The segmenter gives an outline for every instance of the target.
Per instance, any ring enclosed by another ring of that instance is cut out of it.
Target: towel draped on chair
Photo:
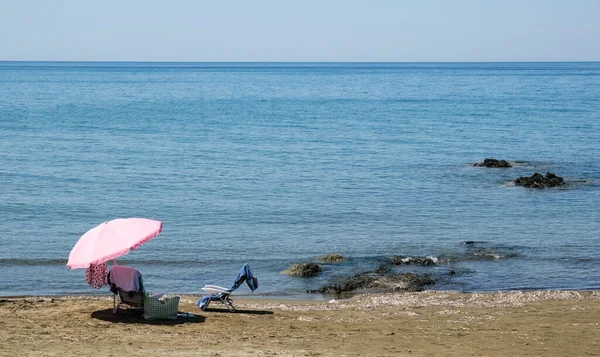
[[[242,266],[236,278],[234,283],[229,290],[230,292],[236,290],[245,280],[252,292],[258,288],[258,280],[254,275],[248,263],[247,263]]]
[[[143,286],[141,274],[137,269],[125,266],[116,265],[112,267],[110,271],[109,278],[109,282],[113,284],[117,287],[127,292],[132,291],[143,291]]]

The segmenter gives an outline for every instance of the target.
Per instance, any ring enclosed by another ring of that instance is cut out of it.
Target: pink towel
[[[111,268],[110,274],[110,282],[115,284],[119,288],[127,292],[132,291],[139,291],[141,287],[140,285],[141,275],[137,269],[125,266],[116,265]]]
[[[91,265],[87,268],[86,273],[86,281],[92,288],[99,289],[103,286],[108,284],[107,279],[107,267],[106,263],[103,263],[95,265]]]

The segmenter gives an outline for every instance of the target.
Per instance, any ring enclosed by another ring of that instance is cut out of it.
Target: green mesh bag
[[[181,297],[177,296],[162,298],[154,298],[147,296],[144,301],[144,312],[143,317],[148,320],[171,319],[177,319],[178,306]]]

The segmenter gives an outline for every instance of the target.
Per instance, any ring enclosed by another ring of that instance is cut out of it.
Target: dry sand
[[[146,321],[125,310],[112,315],[112,297],[33,297],[0,299],[0,356],[7,356],[240,356],[600,356],[600,291],[580,291],[512,292],[479,294],[431,292],[361,295],[351,299],[322,302],[273,301],[257,299],[236,299],[237,313],[227,312],[222,305],[213,303],[209,311],[203,312],[195,306],[196,296],[183,296],[178,310],[197,314],[196,318],[181,318],[176,321]]]

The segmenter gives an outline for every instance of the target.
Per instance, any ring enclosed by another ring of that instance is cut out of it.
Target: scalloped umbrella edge
[[[104,222],[86,232],[77,242],[70,252],[68,261],[66,266],[71,269],[83,268],[87,268],[92,264],[100,264],[127,254],[131,251],[135,250],[145,243],[161,233],[163,225],[160,221],[144,218],[119,218],[106,222]]]

